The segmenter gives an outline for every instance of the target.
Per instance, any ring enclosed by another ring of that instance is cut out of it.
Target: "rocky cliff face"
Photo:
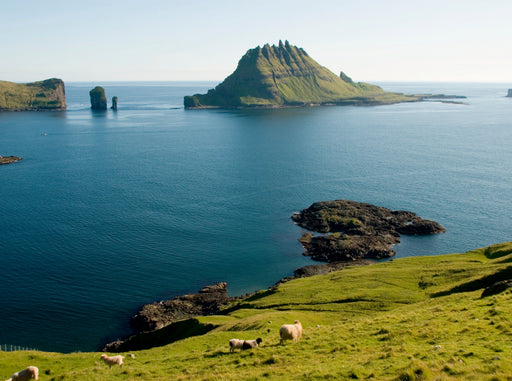
[[[508,89],[507,97],[512,97],[512,89]]]
[[[224,108],[243,107],[274,107],[348,103],[352,104],[367,103],[379,103],[378,97],[388,94],[378,86],[362,83],[355,83],[346,75],[338,76],[316,62],[301,48],[280,41],[278,46],[268,44],[250,50],[241,58],[235,71],[214,89],[209,90],[207,94],[198,94],[185,97],[184,102],[185,108],[220,107]]]
[[[41,81],[23,84],[14,83],[12,82],[0,81],[0,110],[5,111],[29,111],[52,110],[66,110],[65,85],[61,79],[53,78]]]

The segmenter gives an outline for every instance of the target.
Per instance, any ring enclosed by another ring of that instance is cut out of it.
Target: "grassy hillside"
[[[4,81],[0,81],[0,111],[46,110],[62,110],[66,108],[65,92],[64,83],[59,79],[53,78],[47,80],[23,84]]]
[[[262,47],[251,49],[241,58],[235,71],[214,89],[210,90],[207,94],[200,94],[184,97],[185,108],[218,107],[268,107],[291,106],[317,104],[377,104],[416,100],[418,98],[395,93],[389,93],[374,85],[363,83],[355,83],[343,73],[339,77],[316,62],[301,48],[290,45],[287,41],[284,45],[281,41],[278,46],[266,44]]]
[[[100,353],[79,353],[65,354],[38,352],[0,353],[0,377],[8,378],[12,372],[30,365],[39,366],[42,380],[227,380],[276,379],[451,380],[512,380],[512,324],[512,293],[508,290],[482,298],[483,288],[496,281],[512,278],[512,242],[459,254],[398,259],[369,266],[353,267],[328,274],[294,280],[281,285],[275,290],[265,290],[230,307],[226,314],[198,318],[204,324],[212,324],[216,327],[204,335],[192,337],[161,347],[135,352],[135,359],[127,357],[124,368],[109,368],[99,361]],[[303,339],[298,343],[279,344],[278,330],[281,324],[290,322],[300,319],[304,327]],[[240,353],[229,353],[228,340],[232,338],[253,339],[258,337],[264,339],[262,347]]]

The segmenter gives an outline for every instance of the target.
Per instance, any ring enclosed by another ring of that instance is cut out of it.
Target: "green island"
[[[355,82],[343,72],[338,76],[319,64],[308,55],[304,49],[280,41],[278,46],[268,44],[251,49],[241,58],[235,71],[214,89],[209,90],[206,94],[197,94],[184,97],[184,108],[189,109],[214,108],[240,108],[259,107],[263,108],[292,107],[323,105],[377,105],[417,101],[438,98],[432,95],[405,95],[401,93],[387,92],[378,86],[362,82]],[[441,94],[441,98],[447,97]]]
[[[306,380],[332,379],[351,380],[509,380],[512,373],[512,349],[511,340],[512,293],[509,287],[512,282],[512,241],[463,253],[395,259],[366,266],[351,266],[327,274],[295,279],[233,302],[218,314],[193,318],[177,323],[185,337],[166,345],[161,344],[173,330],[173,324],[147,336],[148,345],[161,345],[149,349],[124,353],[124,366],[113,365],[111,369],[100,360],[101,352],[60,354],[35,351],[0,352],[0,376],[5,377],[30,365],[38,366],[40,380],[279,380],[287,379]],[[303,324],[303,334],[300,342],[279,344],[279,326],[298,320]],[[230,353],[228,341],[233,338],[247,340],[259,338],[264,342],[257,348]]]
[[[5,81],[0,81],[0,111],[23,111],[66,110],[65,88],[64,83],[61,79],[52,78],[46,80],[28,83],[17,83]]]

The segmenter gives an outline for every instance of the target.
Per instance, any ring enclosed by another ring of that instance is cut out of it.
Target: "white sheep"
[[[14,373],[8,381],[28,381],[32,379],[37,380],[38,380],[39,370],[36,366],[30,366],[25,369],[21,371]]]
[[[262,338],[258,338],[254,340],[247,340],[231,339],[229,342],[230,348],[230,352],[234,352],[235,349],[239,349],[243,350],[258,347],[258,345],[262,342]]]
[[[299,341],[302,335],[302,326],[299,320],[295,320],[293,324],[286,324],[281,326],[279,331],[280,335],[280,345],[281,343],[282,345],[285,340],[293,340],[293,342],[295,342]]]
[[[122,369],[124,356],[119,355],[110,357],[105,354],[103,354],[102,353],[101,358],[111,369],[112,365],[119,364],[119,365]]]

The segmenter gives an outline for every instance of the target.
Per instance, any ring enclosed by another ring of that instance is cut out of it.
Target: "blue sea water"
[[[316,201],[345,198],[395,209],[409,210],[442,224],[448,230],[444,234],[425,237],[403,237],[397,248],[397,257],[460,252],[512,239],[512,99],[503,97],[512,84],[410,83],[381,83],[386,90],[410,93],[439,93],[467,95],[466,105],[430,102],[371,107],[328,107],[269,110],[183,110],[182,96],[205,91],[216,83],[66,83],[68,110],[64,112],[30,112],[0,113],[0,154],[22,156],[22,162],[0,166],[0,343],[62,352],[97,350],[101,343],[127,334],[129,317],[142,304],[179,295],[219,281],[227,281],[231,296],[268,287],[297,268],[314,262],[303,256],[298,240],[302,231],[290,221],[290,215]],[[119,111],[93,112],[89,109],[89,89],[102,84],[109,98],[119,97]]]

